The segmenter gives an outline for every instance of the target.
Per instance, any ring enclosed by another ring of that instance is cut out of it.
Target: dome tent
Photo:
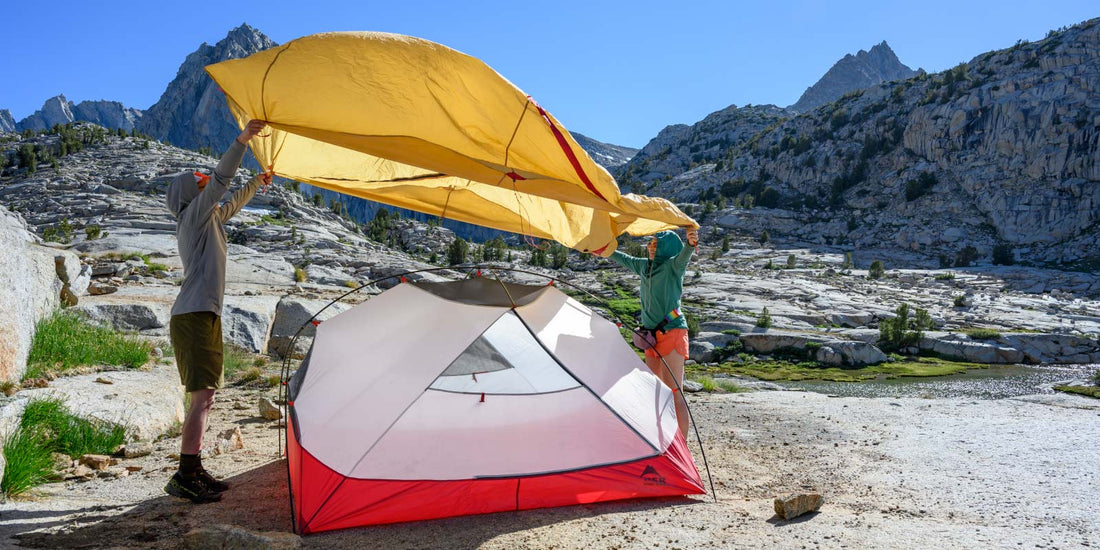
[[[701,480],[677,425],[673,394],[638,359],[612,324],[553,286],[512,284],[477,276],[467,280],[439,283],[403,283],[320,324],[307,357],[288,384],[288,464],[295,529],[307,533],[366,525],[642,497],[702,494]]]

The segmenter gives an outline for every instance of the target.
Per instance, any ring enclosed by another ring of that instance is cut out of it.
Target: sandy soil
[[[1097,548],[1100,538],[1100,402],[1077,396],[1037,396],[993,401],[843,398],[797,391],[692,396],[719,500],[707,497],[632,501],[468,517],[349,530],[303,537],[304,548],[1014,548]],[[221,503],[197,506],[164,495],[161,489],[175,463],[167,455],[178,450],[178,439],[161,440],[152,456],[123,462],[144,470],[120,479],[50,484],[32,498],[0,504],[0,547],[69,548],[175,548],[188,529],[214,524],[230,524],[257,531],[290,529],[285,464],[276,457],[279,429],[258,417],[255,401],[270,390],[229,389],[215,407],[213,433],[238,424],[242,428],[246,449],[205,460],[208,468],[236,484]],[[772,499],[776,494],[813,489],[826,496],[821,511],[786,523],[773,515]]]

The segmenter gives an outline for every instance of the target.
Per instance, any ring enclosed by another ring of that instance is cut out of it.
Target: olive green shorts
[[[220,389],[224,383],[223,362],[223,347],[220,317],[212,312],[194,312],[172,316],[170,322],[170,337],[181,381],[189,392],[205,389]]]

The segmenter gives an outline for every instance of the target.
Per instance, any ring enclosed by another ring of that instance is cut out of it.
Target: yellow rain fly
[[[250,144],[259,161],[276,174],[330,190],[428,214],[540,238],[551,239],[578,250],[610,255],[620,234],[645,235],[677,227],[699,226],[667,200],[620,192],[615,181],[604,168],[596,164],[561,125],[537,103],[480,60],[424,39],[370,31],[314,34],[250,56],[205,67],[224,92],[230,108],[242,128],[251,118],[266,120],[270,127]]]

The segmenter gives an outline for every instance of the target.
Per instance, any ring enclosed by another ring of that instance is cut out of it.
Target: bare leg
[[[214,402],[215,390],[211,389],[203,389],[189,393],[190,399],[190,406],[185,417],[182,430],[181,454],[199,454],[201,449],[203,435],[206,429],[208,414]]]
[[[667,355],[662,358],[656,358],[646,355],[646,364],[665,385],[675,391],[675,405],[679,427],[686,439],[689,426],[689,415],[686,403],[681,391],[677,390],[678,386],[682,388],[684,377],[684,368],[685,358],[674,350]],[[666,362],[668,367],[665,367]]]

